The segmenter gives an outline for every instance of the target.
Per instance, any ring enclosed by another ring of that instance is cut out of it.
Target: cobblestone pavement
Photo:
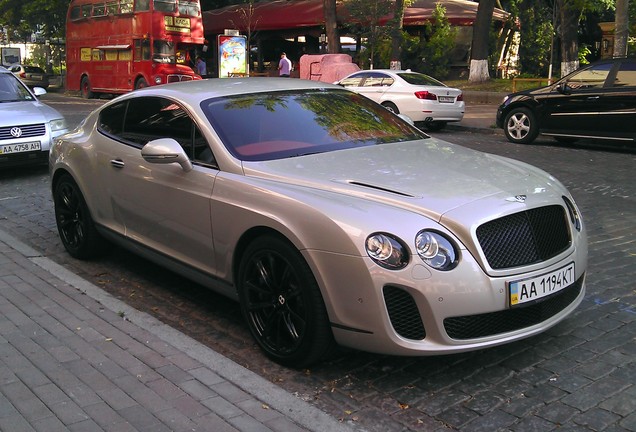
[[[486,431],[569,430],[636,431],[636,183],[636,156],[634,151],[612,150],[587,143],[578,147],[558,146],[548,139],[540,139],[532,146],[510,145],[501,135],[447,130],[434,135],[452,142],[531,163],[549,171],[569,187],[581,209],[588,229],[590,250],[587,294],[583,303],[571,317],[540,336],[489,350],[446,356],[419,358],[393,357],[341,350],[334,358],[310,370],[285,369],[262,357],[241,320],[237,305],[163,269],[118,249],[99,261],[81,263],[67,256],[56,234],[46,168],[0,172],[0,222],[5,230],[45,255],[133,306],[152,315],[223,354],[337,418],[369,431],[444,430]]]

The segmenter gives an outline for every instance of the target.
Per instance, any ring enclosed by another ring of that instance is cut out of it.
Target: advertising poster
[[[234,36],[218,35],[218,53],[219,77],[223,78],[239,76],[244,76],[248,73],[247,68],[247,61],[246,36]]]

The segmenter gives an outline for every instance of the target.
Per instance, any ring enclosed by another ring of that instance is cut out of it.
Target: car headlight
[[[409,258],[409,254],[405,245],[395,237],[385,233],[374,233],[367,237],[365,245],[367,253],[374,262],[383,267],[392,270],[396,270],[404,268],[408,264]]]
[[[423,230],[418,233],[415,240],[415,244],[417,252],[423,261],[431,267],[437,270],[445,271],[453,269],[458,264],[458,254],[457,250],[451,241],[441,234],[437,232],[428,230]]]
[[[65,119],[56,119],[49,122],[50,127],[52,132],[54,132],[67,129],[67,127]]]
[[[581,215],[575,203],[567,197],[563,195],[563,199],[567,207],[571,222],[574,226],[576,230],[580,232],[582,227]]]
[[[162,84],[162,78],[159,76],[155,76],[154,81],[156,82],[154,83],[158,85]]]

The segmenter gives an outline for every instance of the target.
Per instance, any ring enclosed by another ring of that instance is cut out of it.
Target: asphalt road
[[[285,369],[266,359],[255,346],[235,304],[153,264],[117,248],[99,261],[81,262],[67,256],[57,236],[46,168],[0,171],[0,222],[4,229],[42,253],[138,309],[151,314],[343,421],[350,422],[367,431],[442,430],[488,431],[497,430],[581,430],[636,431],[636,151],[609,148],[598,142],[585,142],[576,147],[558,145],[550,139],[540,139],[530,147],[510,144],[499,134],[446,130],[433,135],[457,144],[521,160],[543,168],[559,179],[570,189],[581,208],[588,231],[590,248],[587,296],[574,315],[542,335],[497,348],[457,355],[419,358],[394,357],[342,350],[331,360],[308,370]],[[98,100],[88,101],[57,95],[43,99],[66,115],[70,124],[77,124],[88,111],[104,103]]]

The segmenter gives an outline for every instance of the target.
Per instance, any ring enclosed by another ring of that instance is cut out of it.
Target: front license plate
[[[511,306],[514,306],[537,300],[559,291],[573,284],[575,280],[574,263],[571,263],[555,271],[539,276],[509,283],[510,301]]]
[[[438,96],[438,99],[440,103],[453,103],[455,99],[454,97],[444,96]]]
[[[41,144],[38,140],[38,142],[34,142],[15,144],[4,145],[0,146],[0,154],[8,154],[33,151],[41,150]]]

